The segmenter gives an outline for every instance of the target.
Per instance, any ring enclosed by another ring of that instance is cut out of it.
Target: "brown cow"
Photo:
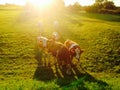
[[[54,57],[57,57],[58,61],[58,62],[62,63],[63,60],[64,62],[64,64],[68,65],[66,64],[71,64],[71,60],[70,53],[67,47],[63,44],[59,42],[53,41],[55,40],[51,40],[48,42],[50,42],[48,46],[47,47],[49,52],[51,52]]]
[[[71,72],[71,59],[72,61],[70,54],[69,49],[63,44],[59,42],[57,42],[52,39],[47,39],[44,37],[40,37],[39,40],[40,38],[40,42],[41,40],[43,44],[39,43],[39,46],[43,48],[47,48],[48,52],[52,54],[52,57],[53,55],[56,59],[57,57],[58,64],[60,67],[64,65],[65,65],[67,69],[66,73],[67,71],[67,74],[70,74]]]
[[[71,65],[72,61],[69,50],[68,49],[65,45],[59,42],[57,42],[53,40],[49,40],[48,43],[48,47],[47,45],[48,51],[49,52],[53,55],[53,56],[57,58],[58,64],[60,67],[65,66],[66,66],[67,70],[66,72],[67,74],[71,74]]]
[[[66,40],[64,43],[67,48],[68,48],[71,55],[72,60],[74,56],[79,62],[80,58],[80,57],[84,50],[81,49],[79,45],[75,42],[71,40]]]

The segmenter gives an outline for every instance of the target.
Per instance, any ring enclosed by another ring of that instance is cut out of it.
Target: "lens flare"
[[[33,5],[38,8],[44,8],[49,7],[50,4],[51,6],[52,0],[29,0],[29,2]]]

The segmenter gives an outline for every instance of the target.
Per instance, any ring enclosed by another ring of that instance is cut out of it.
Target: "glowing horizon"
[[[24,5],[27,3],[25,2],[30,2],[30,1],[34,2],[35,1],[36,5],[39,4],[36,2],[40,1],[38,2],[42,2],[41,7],[42,5],[45,6],[43,5],[48,6],[44,4],[46,3],[47,4],[50,2],[48,1],[53,1],[51,0],[45,0],[43,1],[39,0],[0,0],[0,4],[6,4],[7,3],[20,5]],[[64,0],[65,4],[65,6],[72,5],[76,2],[77,2],[81,3],[79,4],[83,6],[91,5],[96,1],[94,0]],[[108,1],[113,1],[116,6],[120,6],[120,1],[118,0],[110,0]],[[47,2],[46,2],[46,1],[47,1]]]
[[[93,0],[64,0],[66,6],[71,5],[72,5],[76,2],[77,2],[81,5],[84,6],[89,5],[91,5],[96,2]]]

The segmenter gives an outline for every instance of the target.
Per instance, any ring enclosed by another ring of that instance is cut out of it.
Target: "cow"
[[[67,70],[66,72],[67,74],[71,74],[71,65],[72,61],[71,56],[69,50],[65,45],[60,42],[55,41],[52,39],[48,39],[44,37],[39,37],[39,41],[38,39],[39,43],[38,41],[39,47],[46,48],[48,53],[49,53],[56,58],[59,66],[61,67],[66,66]],[[42,43],[39,42],[42,41]]]
[[[38,37],[37,38],[37,48],[39,52],[39,56],[41,56],[41,61],[43,57],[44,60],[44,62],[43,60],[45,67],[46,65],[46,61],[48,58],[48,66],[50,66],[50,56],[48,52],[46,51],[47,43],[48,39],[46,37],[40,36]],[[40,62],[39,61],[39,63],[40,63]]]
[[[78,44],[75,42],[71,40],[66,40],[64,43],[64,45],[68,48],[71,55],[72,60],[74,56],[79,62],[81,54],[85,51],[81,49],[79,45],[80,44]]]

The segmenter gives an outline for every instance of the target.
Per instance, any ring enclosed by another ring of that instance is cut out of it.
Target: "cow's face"
[[[84,51],[79,48],[76,48],[75,51],[75,57],[79,62],[80,57],[83,52]]]
[[[49,40],[45,37],[40,36],[40,37],[37,38],[37,42],[39,46],[39,47],[44,48],[48,47],[47,46],[47,41]]]
[[[80,50],[81,49],[77,48],[75,50],[75,58],[79,60],[80,58]]]

